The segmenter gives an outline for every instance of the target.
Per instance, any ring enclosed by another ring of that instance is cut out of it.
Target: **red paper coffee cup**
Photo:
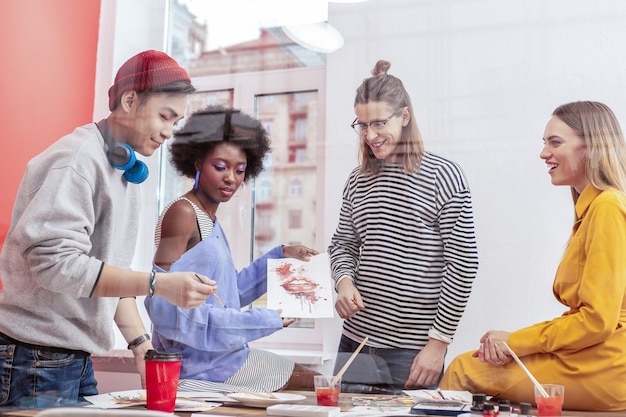
[[[147,409],[174,413],[182,356],[180,353],[159,352],[154,350],[148,350],[145,355]]]

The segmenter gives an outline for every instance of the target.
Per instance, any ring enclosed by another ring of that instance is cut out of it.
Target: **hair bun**
[[[374,68],[370,73],[374,76],[380,76],[387,75],[387,71],[388,71],[391,65],[388,61],[384,60],[381,60],[377,61]]]

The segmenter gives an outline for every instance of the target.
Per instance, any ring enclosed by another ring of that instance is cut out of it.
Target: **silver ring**
[[[497,361],[496,362],[497,365],[501,365],[503,363],[499,360]]]

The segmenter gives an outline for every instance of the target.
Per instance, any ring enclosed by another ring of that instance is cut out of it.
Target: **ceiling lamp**
[[[314,23],[310,23],[294,25],[287,25],[282,27],[285,34],[292,40],[302,46],[313,51],[323,53],[331,53],[343,46],[344,42],[343,37],[338,30],[326,22],[318,22]]]

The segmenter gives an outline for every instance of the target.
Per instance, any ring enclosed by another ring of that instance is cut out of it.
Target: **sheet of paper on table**
[[[333,298],[334,284],[331,278],[329,258],[327,252],[311,257],[309,261],[303,261],[292,258],[272,259],[268,260],[267,297],[267,308],[276,310],[281,309],[283,317],[298,318],[332,318],[334,314],[334,302]]]
[[[392,416],[405,415],[410,416],[410,407],[392,407],[384,406],[380,407],[368,406],[356,406],[346,411],[341,412],[341,417],[377,417]]]
[[[91,403],[93,407],[105,409],[120,408],[143,405],[146,405],[146,390],[129,390],[84,397]],[[205,392],[178,392],[175,408],[175,411],[207,411],[215,408],[221,406],[223,402],[232,402],[234,401],[220,394]]]
[[[413,397],[408,395],[369,395],[365,394],[361,395],[357,394],[352,397],[352,405],[355,406],[384,407],[400,407],[409,408],[415,404],[417,400]]]
[[[467,404],[472,404],[472,393],[468,391],[442,390],[432,389],[434,390],[420,389],[415,390],[405,390],[402,392],[414,398],[417,402],[422,400],[435,401],[460,401]]]
[[[146,390],[128,390],[126,391],[114,392],[90,396],[84,398],[96,407],[105,409],[112,408],[121,408],[139,405],[146,405]]]

